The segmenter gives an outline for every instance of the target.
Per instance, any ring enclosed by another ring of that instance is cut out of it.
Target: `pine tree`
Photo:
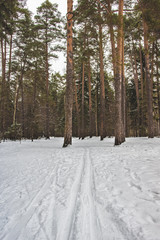
[[[62,48],[60,46],[56,44],[56,46],[51,46],[51,45],[54,41],[62,38],[62,24],[61,26],[62,20],[60,14],[57,9],[57,4],[53,4],[47,0],[37,9],[37,14],[35,17],[37,25],[39,29],[39,37],[43,43],[44,45],[44,52],[45,72],[46,92],[46,112],[45,135],[46,139],[48,139],[50,134],[49,127],[49,121],[50,123],[49,114],[49,65],[49,61],[51,57],[56,57],[56,55],[52,53]]]
[[[99,16],[100,18],[98,22],[99,32],[99,49],[100,67],[100,136],[101,140],[103,140],[105,136],[106,132],[105,134],[105,91],[104,74],[104,64],[103,47],[103,38],[102,25],[103,21],[101,17],[100,6],[98,3],[98,8]]]
[[[73,32],[72,28],[73,20],[73,0],[67,0],[67,73],[66,86],[65,105],[65,125],[64,142],[63,147],[67,147],[67,146],[72,144],[72,113],[73,95]]]
[[[12,36],[15,22],[13,20],[14,17],[17,16],[18,6],[18,1],[16,0],[10,1],[12,0],[9,0],[5,1],[1,1],[0,6],[1,11],[0,14],[0,34],[1,54],[1,58],[2,80],[0,96],[0,130],[4,138],[4,133],[7,128],[10,124],[10,120],[8,116],[9,112],[10,112],[9,108],[11,104],[10,93],[10,82],[11,64],[12,44]],[[9,40],[10,42],[10,53],[8,54],[7,50]],[[9,54],[9,66],[8,68],[7,59]]]
[[[14,39],[14,43],[15,47],[13,59],[13,66],[17,71],[17,75],[16,77],[17,79],[15,95],[17,100],[15,100],[15,102],[16,103],[18,99],[18,95],[22,96],[21,97],[21,121],[22,131],[22,135],[24,138],[26,133],[25,118],[25,112],[24,91],[24,80],[25,72],[26,72],[29,65],[30,59],[30,55],[32,36],[32,28],[31,30],[32,24],[31,15],[29,11],[26,9],[21,9],[20,13],[22,14],[17,22],[16,29],[17,33],[16,34],[16,38]],[[17,105],[15,104],[14,115],[14,122],[16,118],[16,111]]]
[[[120,0],[119,3],[119,22],[117,46],[117,50],[116,69],[115,90],[115,110],[116,112],[115,117],[116,121],[115,128],[115,145],[120,145],[124,140],[124,135],[123,137],[124,131],[123,126],[122,107],[122,63],[123,65],[122,61],[123,43],[122,45],[123,37],[123,7],[124,3],[123,0]]]

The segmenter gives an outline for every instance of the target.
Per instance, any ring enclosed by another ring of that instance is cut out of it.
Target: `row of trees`
[[[33,139],[44,136],[48,138],[52,136],[64,136],[64,147],[72,143],[72,136],[77,136],[83,139],[87,136],[100,136],[102,141],[104,137],[116,135],[114,144],[118,145],[125,141],[125,136],[147,136],[152,137],[160,134],[160,88],[159,77],[160,53],[159,49],[160,41],[160,19],[159,15],[160,5],[159,0],[135,0],[129,1],[117,0],[82,0],[78,2],[73,12],[73,0],[68,0],[67,19],[63,19],[58,11],[57,5],[51,3],[47,0],[38,8],[36,16],[32,19],[31,14],[25,6],[25,1],[7,0],[0,3],[1,10],[0,17],[1,57],[0,97],[0,126],[1,138],[7,138],[16,139],[20,137]],[[67,28],[67,74],[63,76],[55,71],[52,59],[57,57],[57,51],[65,51],[63,42],[65,41]]]
[[[102,42],[106,40],[103,34],[106,27],[110,36],[111,56],[111,60],[113,68],[113,83],[115,91],[114,123],[115,137],[115,145],[118,145],[125,141],[125,136],[131,133],[128,126],[129,122],[135,120],[132,130],[133,134],[142,136],[147,135],[152,139],[155,134],[159,135],[160,112],[159,89],[159,48],[158,48],[160,33],[160,19],[158,15],[160,8],[160,1],[155,1],[141,0],[124,2],[123,0],[115,1],[106,0],[104,1],[97,0],[93,1],[86,0],[78,1],[78,6],[76,11],[77,15],[77,24],[80,25],[76,39],[79,37],[80,31],[82,31],[83,39],[81,42],[81,57],[78,58],[78,64],[80,59],[82,84],[82,111],[81,123],[82,139],[84,132],[84,111],[83,107],[84,101],[84,79],[85,73],[89,75],[88,76],[89,110],[89,117],[90,127],[92,122],[91,111],[92,102],[91,89],[91,74],[90,61],[93,56],[91,52],[95,50],[95,42],[93,47],[92,42],[95,38],[99,44],[97,47],[99,54],[100,92],[100,108],[99,131],[102,140],[107,135],[105,120],[106,108],[104,59],[103,55],[105,50]],[[129,66],[131,68],[132,74],[126,70]],[[77,119],[79,114],[78,106],[77,108]],[[72,76],[68,81],[73,82]],[[91,126],[89,135],[92,136]],[[87,64],[87,73],[86,73],[85,64]],[[69,133],[71,136],[71,128]],[[66,143],[64,139],[64,145]],[[72,1],[67,1],[71,3]]]
[[[8,0],[8,1],[1,1],[1,20],[0,25],[1,48],[1,67],[2,75],[1,79],[0,106],[0,130],[3,138],[7,137],[15,139],[18,137],[35,138],[42,136],[49,138],[50,135],[54,135],[56,121],[56,104],[62,104],[57,102],[57,95],[59,95],[61,102],[61,96],[63,93],[63,77],[58,74],[53,75],[50,70],[51,66],[50,62],[52,58],[57,58],[57,52],[63,50],[63,45],[58,43],[64,38],[63,27],[63,20],[56,4],[52,4],[48,1],[46,1],[37,9],[37,13],[33,20],[29,11],[25,6],[25,2]],[[58,82],[62,86],[61,90]]]

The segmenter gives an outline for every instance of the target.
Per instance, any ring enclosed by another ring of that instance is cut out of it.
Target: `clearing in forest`
[[[7,240],[83,240],[160,240],[160,139],[134,138],[128,138],[126,142],[120,146],[114,147],[114,138],[107,138],[100,142],[98,138],[87,138],[83,140],[73,139],[73,145],[67,148],[62,148],[63,138],[52,138],[50,141],[43,140],[15,142],[8,141],[0,144],[0,240]]]

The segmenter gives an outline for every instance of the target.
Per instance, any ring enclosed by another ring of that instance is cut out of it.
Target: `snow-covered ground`
[[[73,145],[67,148],[62,148],[63,138],[53,138],[50,140],[43,140],[15,142],[8,141],[0,144],[0,239],[7,240],[120,240],[160,240],[160,139],[134,138],[129,138],[122,146],[114,147],[114,139],[110,138],[100,142],[98,138],[87,139],[83,140],[73,139]]]

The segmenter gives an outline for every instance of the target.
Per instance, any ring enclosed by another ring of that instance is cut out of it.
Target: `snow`
[[[73,145],[67,148],[62,148],[63,138],[52,138],[47,141],[43,139],[32,142],[28,140],[19,142],[15,142],[7,141],[0,144],[0,240],[7,240],[98,240],[160,240],[160,138],[151,139],[143,138],[128,138],[126,142],[120,146],[114,147],[114,138],[107,138],[103,141],[99,141],[99,138],[95,137],[91,139],[87,138],[83,140],[73,139]]]

